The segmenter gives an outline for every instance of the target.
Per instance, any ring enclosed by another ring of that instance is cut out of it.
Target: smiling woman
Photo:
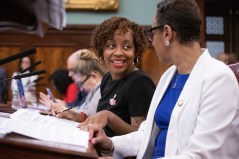
[[[117,0],[67,0],[66,3],[66,9],[73,10],[82,10],[105,11],[117,11],[119,6],[119,1]]]
[[[144,49],[148,46],[148,42],[142,27],[135,23],[123,17],[111,17],[102,23],[92,32],[91,43],[91,47],[98,56],[105,64],[109,71],[109,72],[105,74],[100,85],[101,95],[97,108],[97,113],[87,118],[85,122],[81,123],[81,129],[85,129],[88,130],[90,124],[95,125],[93,124],[99,123],[103,126],[106,133],[109,136],[121,135],[138,130],[140,123],[145,120],[155,87],[155,86],[151,79],[141,70],[137,67],[141,59]]]

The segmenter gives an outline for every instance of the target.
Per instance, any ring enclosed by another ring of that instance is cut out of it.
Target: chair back
[[[234,64],[227,65],[230,67],[234,73],[237,79],[239,85],[239,63],[236,63]]]

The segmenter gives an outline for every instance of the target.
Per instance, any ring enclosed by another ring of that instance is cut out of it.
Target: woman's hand
[[[76,112],[72,110],[67,110],[69,111],[65,111],[57,114],[56,117],[62,118],[75,121],[77,122],[81,122],[83,119],[84,118],[81,113]]]
[[[79,124],[80,128],[87,127],[89,123],[90,124],[101,124],[102,127],[104,127],[108,124],[110,116],[112,115],[112,112],[105,110],[101,111],[96,113],[97,114],[92,115],[85,120],[85,121]]]
[[[97,150],[102,151],[108,151],[112,150],[113,146],[113,144],[110,138],[106,136],[106,135],[101,124],[98,124],[94,123],[96,124],[88,124],[82,128],[81,129],[81,130],[88,131],[89,133],[89,140],[94,146]]]
[[[49,95],[43,94],[45,93],[40,92],[39,94],[40,96],[40,100],[39,98],[40,103],[41,103],[51,109],[51,104],[52,102]]]
[[[50,96],[45,94],[41,92],[40,93],[40,100],[39,98],[40,104],[41,102],[44,106],[45,105],[50,108],[51,111],[54,116],[58,113],[57,112],[61,111],[66,108],[67,108],[66,105],[66,103],[65,102],[58,99],[56,99],[56,102],[54,102],[52,101]]]

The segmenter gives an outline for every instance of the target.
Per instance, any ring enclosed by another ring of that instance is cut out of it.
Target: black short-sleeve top
[[[141,70],[138,70],[133,72],[127,76],[119,80],[112,80],[110,73],[106,73],[102,80],[100,90],[101,88],[101,98],[99,101],[97,108],[97,112],[104,110],[108,110],[112,112],[121,118],[121,119],[130,124],[130,117],[139,116],[146,116],[148,111],[153,94],[155,90],[155,86],[152,80]],[[108,126],[104,129],[108,137],[116,136]]]

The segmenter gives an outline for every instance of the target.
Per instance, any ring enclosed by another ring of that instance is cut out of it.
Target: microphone
[[[31,86],[35,85],[36,83],[37,82],[43,79],[44,79],[44,77],[40,77],[38,78],[24,86],[24,87]]]
[[[27,68],[21,71],[20,70],[20,74],[32,69],[38,65],[42,63],[42,61],[39,61],[33,64]]]
[[[40,70],[38,71],[34,71],[29,73],[18,75],[17,75],[10,79],[18,79],[27,77],[35,75],[43,74],[47,72],[44,70]]]
[[[0,81],[0,83],[6,81],[14,79],[19,79],[31,76],[42,74],[46,73],[46,71],[44,70],[38,70],[40,71],[36,71],[24,74],[18,75],[16,75],[11,78],[4,79]]]
[[[38,78],[31,83],[35,83],[43,79],[44,79],[44,77],[40,77]]]
[[[14,79],[19,79],[31,76],[42,74],[46,73],[46,71],[44,70],[38,70],[40,71],[36,71],[24,74],[20,75],[13,76],[12,78],[8,78],[0,81],[1,84],[2,82]],[[7,101],[7,92],[5,95],[5,99],[4,103],[8,102]]]
[[[13,61],[17,59],[24,58],[22,57],[28,56],[32,54],[36,53],[36,49],[34,48],[27,50],[12,56],[5,58],[0,60],[0,65]]]

